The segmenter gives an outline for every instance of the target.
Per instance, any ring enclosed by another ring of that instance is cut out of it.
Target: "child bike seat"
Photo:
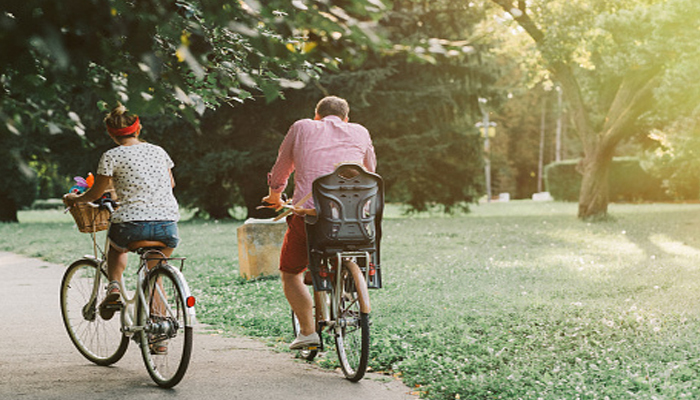
[[[359,164],[340,164],[334,172],[320,177],[313,182],[312,191],[316,212],[316,216],[306,215],[305,217],[310,268],[313,278],[319,270],[323,260],[340,252],[365,252],[369,253],[375,266],[379,266],[379,245],[381,237],[381,222],[384,204],[384,193],[383,180],[379,175],[367,171]]]

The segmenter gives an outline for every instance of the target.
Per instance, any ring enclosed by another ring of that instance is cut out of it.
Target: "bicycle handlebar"
[[[111,193],[105,193],[102,197],[93,202],[87,203],[94,207],[103,208],[109,210],[110,214],[114,212],[114,209],[120,204],[111,198]]]
[[[110,214],[114,212],[115,208],[119,206],[119,202],[116,201],[111,198],[111,193],[104,193],[102,197],[92,202],[84,203],[94,208],[103,208],[109,210]],[[64,211],[64,213],[68,212],[72,206],[68,206]]]

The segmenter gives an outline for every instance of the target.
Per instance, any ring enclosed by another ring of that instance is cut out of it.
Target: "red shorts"
[[[281,250],[280,265],[279,270],[285,272],[293,274],[298,274],[304,271],[308,265],[307,242],[304,218],[295,214],[291,214],[287,219],[288,228],[286,232]]]

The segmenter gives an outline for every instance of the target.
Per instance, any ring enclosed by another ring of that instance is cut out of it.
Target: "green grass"
[[[471,214],[402,216],[398,207],[388,207],[382,246],[384,289],[372,291],[372,369],[396,374],[424,397],[433,399],[671,399],[700,397],[700,238],[700,205],[610,205],[613,221],[588,224],[575,219],[577,204],[516,201],[473,206]],[[198,318],[223,332],[262,337],[280,349],[291,339],[289,311],[277,278],[245,282],[238,277],[236,229],[241,222],[183,221],[180,226],[183,242],[176,255],[188,256],[185,274],[198,299]],[[0,248],[65,264],[92,249],[87,235],[76,233],[69,216],[47,211],[21,212],[21,224],[0,225]],[[334,356],[328,353],[318,361],[323,366],[334,366]]]

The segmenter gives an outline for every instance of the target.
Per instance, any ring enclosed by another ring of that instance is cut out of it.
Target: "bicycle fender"
[[[159,269],[166,270],[173,274],[177,279],[176,283],[181,290],[184,294],[185,300],[191,296],[191,292],[182,272],[178,269],[170,265],[159,265],[154,267],[152,271],[155,271]],[[196,318],[195,307],[185,307],[186,312],[184,316],[185,320],[185,324],[187,327],[191,327],[195,324]]]
[[[356,289],[358,293],[360,305],[361,312],[368,314],[371,312],[371,308],[369,295],[367,286],[363,275],[361,271],[359,266],[354,262],[350,261],[344,261],[343,263],[353,275],[356,279]]]
[[[88,261],[97,263],[98,265],[103,261],[93,255],[84,255],[81,259],[77,260],[74,262],[73,263],[81,261]]]

